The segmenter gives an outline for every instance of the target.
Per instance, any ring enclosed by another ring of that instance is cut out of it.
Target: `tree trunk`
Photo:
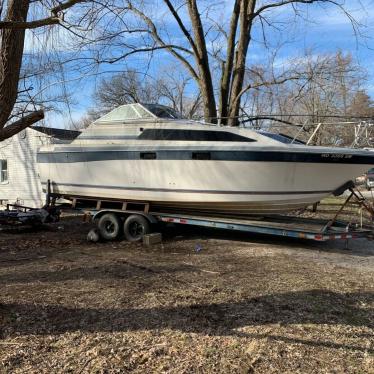
[[[230,85],[234,60],[235,46],[237,28],[239,16],[240,8],[240,0],[236,0],[233,9],[233,13],[231,17],[229,35],[228,34],[227,47],[226,60],[223,66],[222,71],[222,76],[220,84],[219,114],[221,124],[223,125],[227,124],[228,108]]]
[[[238,124],[238,119],[240,104],[241,93],[243,86],[245,71],[245,67],[246,59],[249,43],[251,39],[251,27],[252,29],[254,11],[256,4],[256,0],[241,0],[240,9],[239,37],[233,70],[233,76],[230,96],[229,113],[229,119],[228,123],[230,126],[234,126]]]
[[[0,129],[4,128],[12,111],[17,98],[18,89],[18,85],[23,54],[25,34],[25,29],[2,29],[1,34],[0,70]],[[26,21],[29,8],[30,0],[10,0],[8,3],[8,8],[6,18],[7,21]]]
[[[196,0],[188,0],[187,3],[192,25],[194,37],[194,40],[197,50],[195,57],[199,72],[199,82],[203,103],[205,121],[215,123],[217,122],[217,115],[216,104],[211,74],[209,66],[209,60],[205,40],[205,36],[199,12],[197,7]]]

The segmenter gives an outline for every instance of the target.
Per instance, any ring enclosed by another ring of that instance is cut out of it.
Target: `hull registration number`
[[[320,155],[322,156],[320,157],[326,158],[343,159],[348,159],[352,158],[352,155],[348,154],[344,154],[328,153],[324,153]]]

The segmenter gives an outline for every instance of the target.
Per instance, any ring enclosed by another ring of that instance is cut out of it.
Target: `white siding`
[[[27,129],[13,137],[0,143],[0,159],[7,159],[8,167],[8,181],[4,183],[0,183],[0,205],[5,205],[6,202],[19,204],[32,207],[40,207],[45,202],[45,195],[42,190],[37,168],[36,157],[37,150],[41,145],[51,143],[51,137],[31,129]]]

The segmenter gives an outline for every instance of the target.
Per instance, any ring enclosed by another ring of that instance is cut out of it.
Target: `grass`
[[[358,241],[351,252],[344,252],[340,243],[315,244],[309,242],[257,236],[248,236],[219,231],[181,231],[165,239],[163,243],[150,248],[124,242],[89,244],[84,240],[88,228],[74,217],[59,224],[64,230],[0,234],[0,372],[19,373],[65,373],[126,372],[143,373],[159,372],[178,373],[270,373],[371,372],[374,365],[374,258],[371,242]],[[194,251],[198,243],[202,249],[198,254]]]

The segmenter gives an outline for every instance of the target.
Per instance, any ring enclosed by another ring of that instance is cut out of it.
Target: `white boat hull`
[[[70,197],[95,198],[113,200],[126,200],[148,202],[157,207],[180,209],[195,209],[207,211],[257,214],[278,213],[303,208],[321,200],[350,180],[370,169],[372,165],[336,163],[278,162],[252,161],[180,160],[141,160],[120,160],[61,163],[39,163],[42,181],[45,185],[48,179],[52,182],[52,193]]]

